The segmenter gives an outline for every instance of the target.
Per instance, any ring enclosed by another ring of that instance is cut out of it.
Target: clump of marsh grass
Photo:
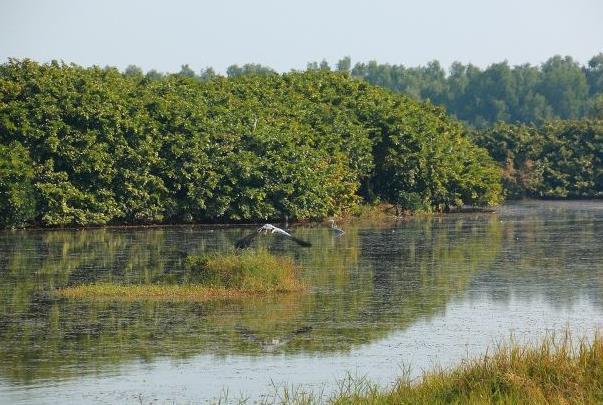
[[[225,254],[221,253],[187,257],[185,265],[193,278],[203,285],[215,288],[267,293],[274,292],[285,292],[298,291],[304,289],[304,285],[299,279],[299,266],[289,257],[276,256],[264,249],[258,250],[247,250]]]
[[[82,298],[129,301],[140,300],[201,301],[213,298],[234,298],[274,293],[285,293],[305,290],[305,285],[299,279],[300,268],[291,258],[275,256],[265,250],[248,250],[241,252],[216,253],[198,256],[189,256],[186,260],[188,279],[186,283],[176,284],[133,284],[101,283],[85,284],[57,289],[58,296],[69,298]]]

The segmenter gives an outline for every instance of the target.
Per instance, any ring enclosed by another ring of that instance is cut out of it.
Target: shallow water
[[[331,392],[345,375],[365,376],[383,386],[391,385],[407,365],[413,377],[437,366],[451,367],[466,358],[476,356],[513,335],[517,341],[535,341],[549,332],[570,329],[575,336],[589,336],[603,324],[603,201],[531,202],[503,206],[494,213],[470,213],[386,223],[341,224],[347,234],[336,239],[328,228],[320,225],[293,227],[292,233],[313,243],[313,248],[304,248],[268,236],[259,243],[304,264],[304,277],[313,288],[306,294],[201,303],[122,303],[57,300],[52,292],[55,288],[84,282],[105,281],[144,283],[187,280],[182,261],[187,254],[230,249],[234,241],[250,229],[193,226],[115,229],[6,231],[0,233],[0,403],[29,403],[202,402],[222,397],[259,399],[285,384],[316,391]]]

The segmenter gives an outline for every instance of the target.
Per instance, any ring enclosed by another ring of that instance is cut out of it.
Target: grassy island
[[[277,293],[285,293],[303,291],[306,287],[299,277],[300,267],[291,258],[276,256],[264,250],[249,251],[193,256],[186,258],[186,273],[183,280],[178,283],[136,284],[123,284],[104,282],[79,285],[58,289],[57,293],[62,297],[73,298],[116,300],[132,301],[137,300],[201,301],[213,298],[235,298]]]

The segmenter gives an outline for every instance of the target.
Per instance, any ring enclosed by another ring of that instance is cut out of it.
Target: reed
[[[229,290],[238,290],[261,293],[301,291],[305,288],[304,284],[300,281],[299,276],[301,269],[290,257],[277,256],[264,249],[246,250],[241,252],[221,253],[187,257],[186,266],[193,278],[198,280],[202,285]]]

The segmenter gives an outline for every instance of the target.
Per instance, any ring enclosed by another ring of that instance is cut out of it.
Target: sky
[[[48,62],[54,59],[85,66],[116,66],[121,69],[131,64],[164,72],[177,72],[184,63],[197,72],[210,66],[222,73],[232,64],[259,63],[281,71],[305,68],[307,62],[326,60],[332,65],[345,56],[350,56],[353,63],[374,60],[384,63],[418,66],[437,59],[447,68],[454,60],[483,67],[506,59],[511,65],[527,63],[540,64],[553,55],[569,55],[582,64],[603,50],[603,0],[424,0],[404,1],[382,0],[361,1],[347,0],[257,0],[201,1],[169,0],[0,0],[0,62],[4,63],[10,58],[28,58],[41,62]]]

